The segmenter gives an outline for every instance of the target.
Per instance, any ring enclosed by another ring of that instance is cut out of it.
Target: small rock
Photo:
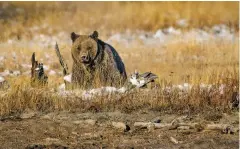
[[[112,122],[112,126],[116,128],[124,131],[125,132],[129,131],[130,129],[130,127],[124,123],[122,122]]]
[[[152,123],[151,123],[147,126],[148,132],[150,132],[154,131],[155,127],[156,126]]]
[[[180,126],[176,129],[183,130],[189,130],[191,128],[188,126]]]
[[[50,144],[49,145],[54,143],[57,144],[61,144],[61,140],[57,138],[46,138],[45,140],[46,144]]]
[[[172,137],[170,137],[170,141],[174,143],[174,144],[178,144],[179,142],[179,141]]]
[[[81,138],[88,139],[99,139],[97,138],[101,137],[101,135],[94,133],[81,133],[80,136],[81,134]]]
[[[47,138],[44,140],[51,142],[55,142],[60,140],[56,138],[55,138]]]
[[[185,129],[181,129],[176,132],[188,135],[192,133],[194,133],[198,130],[194,129],[190,129],[186,130],[187,129],[183,130]]]
[[[155,118],[151,121],[154,123],[161,123],[161,119],[158,117]]]
[[[88,119],[86,120],[81,120],[73,121],[74,124],[79,124],[82,125],[80,124],[85,125],[92,125],[92,126],[96,124],[98,122],[96,120]]]
[[[20,118],[24,119],[28,119],[33,117],[37,114],[35,112],[29,111],[30,112],[22,113],[20,116]]]
[[[52,120],[53,118],[53,114],[50,113],[42,116],[40,117],[43,119]]]
[[[33,144],[29,145],[24,149],[47,149],[45,148],[50,149],[68,149],[68,147],[64,146],[63,146],[60,144],[54,144],[50,143],[50,144],[45,145],[47,144]]]
[[[97,121],[96,120],[88,119],[84,121],[86,122],[84,123],[91,125],[95,125]]]

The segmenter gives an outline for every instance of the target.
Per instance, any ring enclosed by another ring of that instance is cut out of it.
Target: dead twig
[[[38,61],[36,61],[35,57],[35,53],[33,53],[32,56],[31,60],[32,64],[31,73],[31,85],[34,86],[43,86],[47,84],[48,77],[47,76],[44,72],[43,63],[38,63]]]
[[[65,63],[63,58],[61,54],[57,43],[55,45],[55,49],[57,56],[59,59],[60,64],[63,68],[63,74],[64,76],[68,74],[69,74],[68,71],[68,67],[66,63]]]

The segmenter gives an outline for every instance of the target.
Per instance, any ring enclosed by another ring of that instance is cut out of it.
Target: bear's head
[[[80,35],[76,34],[73,32],[71,33],[72,47],[71,51],[74,62],[79,64],[80,63],[86,65],[88,65],[92,63],[96,57],[98,53],[98,42],[97,44],[98,38],[98,32],[96,31],[94,31],[92,35]]]

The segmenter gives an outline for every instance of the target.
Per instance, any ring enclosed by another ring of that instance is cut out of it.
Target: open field
[[[217,131],[212,132],[196,131],[187,133],[176,130],[167,130],[157,129],[153,131],[133,129],[133,123],[137,121],[151,121],[158,116],[163,121],[170,122],[174,119],[183,115],[191,118],[191,122],[230,124],[238,128],[238,108],[232,108],[232,102],[239,98],[239,2],[233,2],[90,2],[0,2],[0,42],[0,77],[6,81],[0,84],[0,142],[3,148],[23,148],[33,144],[58,144],[72,148],[144,148],[238,148],[238,132],[233,134],[223,134]],[[99,31],[99,38],[115,47],[125,64],[128,76],[136,70],[143,72],[150,71],[158,75],[157,85],[142,89],[136,89],[126,93],[96,93],[96,89],[84,91],[80,90],[67,91],[59,86],[64,82],[61,68],[53,46],[58,43],[61,52],[70,70],[72,65],[70,33],[90,34],[95,30]],[[48,76],[48,86],[44,87],[34,88],[30,86],[31,68],[31,55],[35,51],[37,60],[43,62],[45,71]],[[115,131],[110,125],[111,121],[118,121],[126,123],[132,128],[130,132]],[[87,119],[97,120],[97,124],[88,127],[73,122]],[[171,137],[177,138],[182,143],[173,143]],[[26,119],[21,115],[35,113]],[[45,128],[46,132],[39,132]],[[24,135],[30,137],[24,139]]]

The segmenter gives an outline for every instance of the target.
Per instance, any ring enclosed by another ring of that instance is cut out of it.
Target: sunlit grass
[[[238,2],[103,2],[75,2],[71,3],[67,2],[0,2],[0,7],[4,8],[1,15],[0,31],[2,32],[0,39],[7,45],[0,49],[0,55],[6,56],[6,59],[0,67],[0,72],[6,69],[11,70],[19,70],[23,73],[30,70],[30,68],[24,68],[21,64],[27,64],[31,65],[31,54],[36,51],[36,58],[45,65],[49,66],[49,70],[57,71],[57,75],[49,76],[47,87],[39,88],[32,88],[30,85],[30,76],[10,77],[5,77],[11,86],[8,91],[1,91],[0,98],[0,115],[8,115],[22,112],[26,109],[30,109],[44,112],[58,110],[70,110],[91,111],[92,107],[105,111],[120,110],[127,112],[144,108],[161,111],[167,110],[196,111],[210,108],[213,109],[229,110],[228,103],[231,99],[233,92],[238,91],[239,85],[239,40],[231,41],[219,40],[211,39],[207,42],[199,43],[193,39],[186,42],[174,38],[177,42],[170,42],[163,46],[149,47],[138,41],[129,47],[124,46],[120,43],[112,43],[122,58],[129,76],[136,69],[141,72],[151,71],[159,76],[158,81],[160,88],[149,90],[141,90],[125,95],[118,95],[106,96],[95,98],[90,101],[85,101],[80,97],[73,96],[67,97],[59,96],[56,91],[58,87],[63,81],[61,74],[62,70],[52,44],[45,49],[36,43],[32,43],[34,46],[18,46],[13,44],[6,44],[5,40],[13,39],[30,41],[34,37],[44,34],[52,36],[60,32],[66,32],[70,34],[73,30],[77,33],[86,34],[98,29],[102,40],[106,41],[111,34],[118,32],[126,32],[127,28],[134,32],[138,30],[143,30],[153,32],[160,28],[166,28],[172,26],[183,31],[187,31],[193,28],[208,30],[205,28],[220,24],[224,24],[231,28],[235,28],[235,34],[238,34],[239,16],[238,12],[239,8]],[[71,44],[62,43],[59,41],[60,50],[71,71],[72,61],[70,50]],[[169,93],[164,91],[164,88],[184,83],[190,83],[193,87],[187,93],[183,93],[179,90],[175,90]],[[186,19],[188,23],[188,27],[181,27],[176,22],[181,19]],[[200,87],[201,84],[213,85],[212,91],[202,90]],[[224,96],[219,93],[219,88],[222,84],[226,85]],[[36,31],[28,30],[32,27],[40,27]],[[12,55],[13,51],[18,56],[15,60]]]
[[[78,32],[82,32],[91,31],[96,29],[103,33],[109,33],[112,31],[125,31],[126,29],[139,30],[156,31],[157,29],[172,26],[182,29],[182,27],[178,25],[177,21],[184,19],[188,22],[188,26],[183,29],[196,28],[201,28],[210,27],[217,24],[225,24],[234,28],[238,28],[239,8],[238,2],[26,2],[1,2],[0,5],[3,9],[2,17],[0,27],[1,35],[1,39],[5,39],[9,37],[14,37],[14,36],[30,38],[34,36],[34,34],[25,29],[28,27],[37,26],[43,26],[40,30],[35,32],[35,36],[37,33],[50,34],[58,33],[63,30],[69,32],[75,31]]]

